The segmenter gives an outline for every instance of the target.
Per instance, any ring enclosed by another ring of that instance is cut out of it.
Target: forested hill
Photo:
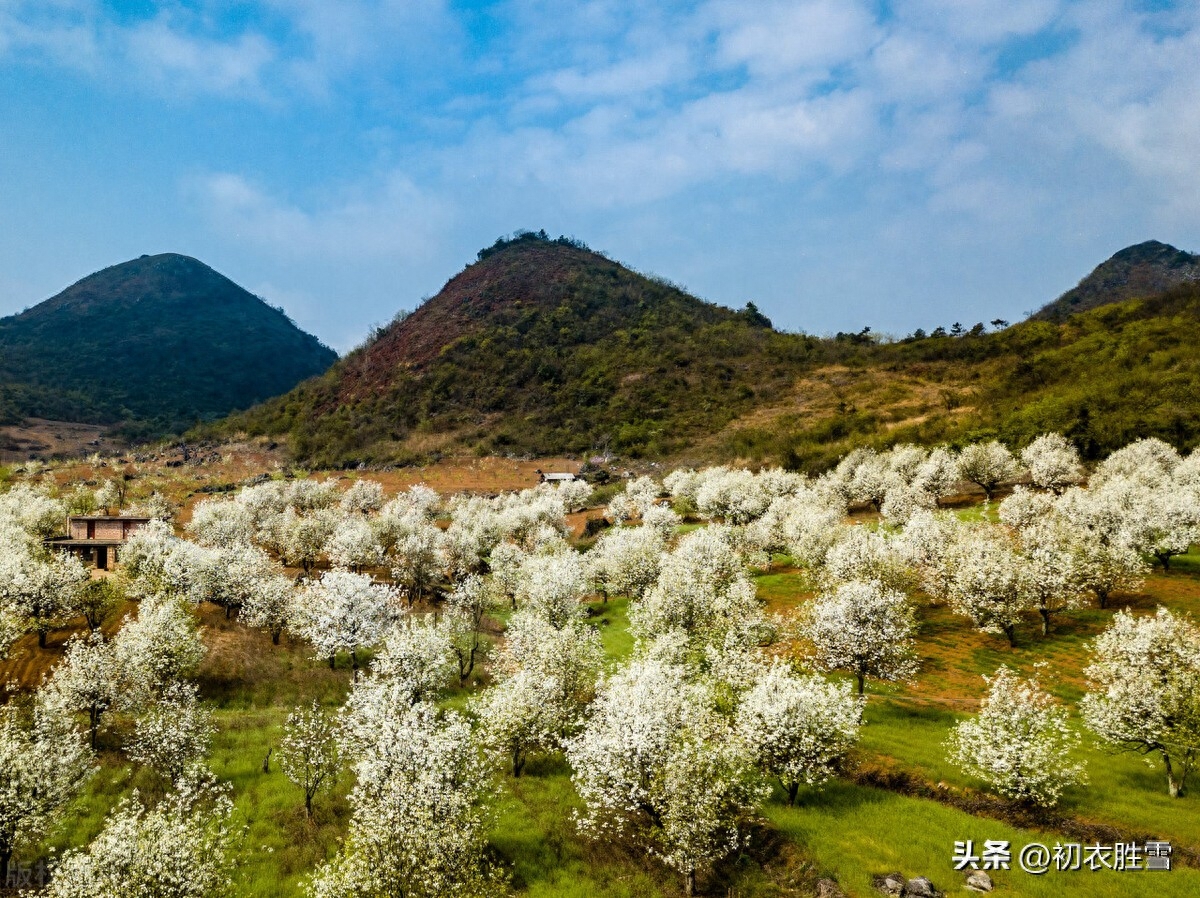
[[[295,457],[313,465],[387,464],[424,460],[439,452],[587,454],[609,450],[622,455],[690,461],[738,460],[816,469],[856,444],[951,441],[998,435],[1019,446],[1047,429],[1066,432],[1088,456],[1098,456],[1141,436],[1156,435],[1186,449],[1200,440],[1200,322],[1200,285],[1190,281],[1150,298],[1109,303],[1056,321],[1030,320],[991,333],[983,324],[881,343],[866,330],[825,339],[777,332],[752,306],[738,312],[703,302],[668,282],[642,276],[571,240],[528,234],[497,242],[414,313],[391,324],[324,374],[286,394],[201,431],[217,437],[246,433],[286,438]]]
[[[1071,314],[1122,300],[1152,296],[1179,284],[1200,280],[1200,255],[1185,252],[1167,244],[1152,240],[1123,249],[1098,266],[1076,286],[1038,311],[1034,317],[1050,320],[1061,320]]]
[[[526,233],[480,252],[480,259],[448,282],[439,294],[377,334],[319,378],[226,423],[223,432],[287,434],[298,457],[324,464],[401,461],[435,449],[469,446],[483,452],[564,450],[584,451],[594,446],[631,447],[656,455],[673,450],[697,432],[718,428],[755,405],[759,392],[783,388],[805,354],[805,341],[777,333],[752,307],[740,313],[699,300],[667,282],[642,276],[575,242]]]
[[[146,256],[101,270],[21,314],[0,319],[0,415],[7,424],[28,416],[122,426],[131,435],[148,436],[180,431],[200,420],[216,418],[289,390],[303,379],[325,371],[336,359],[336,353],[296,326],[287,316],[199,261],[176,253]]]

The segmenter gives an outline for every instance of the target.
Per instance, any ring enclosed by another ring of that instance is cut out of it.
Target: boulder
[[[906,898],[945,898],[944,892],[938,890],[930,880],[926,877],[921,876],[908,880],[903,893]]]
[[[981,870],[977,870],[970,873],[966,881],[966,888],[973,891],[980,892],[991,892],[994,886],[991,877],[985,872]]]
[[[902,873],[897,872],[883,875],[877,875],[872,878],[872,886],[878,891],[886,895],[893,896],[900,898],[905,895],[905,889],[906,881]]]

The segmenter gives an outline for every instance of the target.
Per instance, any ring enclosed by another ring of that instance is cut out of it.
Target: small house
[[[575,481],[577,478],[575,474],[567,472],[549,473],[545,473],[537,468],[534,473],[538,474],[540,483],[557,483]]]
[[[48,546],[79,555],[84,562],[98,569],[110,569],[117,561],[117,550],[135,533],[147,524],[152,518],[146,517],[98,515],[74,515],[68,517],[68,534],[64,537],[56,537],[45,540]]]

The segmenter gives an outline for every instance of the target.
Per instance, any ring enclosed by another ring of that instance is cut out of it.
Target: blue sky
[[[632,0],[288,0],[101,3],[94,0],[0,0],[0,314],[30,306],[92,271],[144,253],[172,251],[194,255],[270,301],[341,352],[355,346],[372,327],[434,292],[496,237],[523,227],[573,235],[642,271],[666,276],[708,299],[735,307],[754,300],[780,327],[820,334],[862,327],[901,335],[920,327],[1019,317],[1058,295],[1118,248],[1150,238],[1200,250],[1200,4],[1053,0],[839,0],[651,2]]]

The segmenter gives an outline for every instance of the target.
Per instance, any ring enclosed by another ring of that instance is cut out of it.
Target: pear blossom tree
[[[503,892],[503,877],[485,855],[492,791],[490,771],[474,745],[469,724],[461,715],[421,702],[402,711],[383,715],[375,739],[353,756],[357,783],[349,798],[353,811],[348,833],[337,857],[317,870],[306,888],[310,898],[374,898],[385,895],[412,898],[476,898]]]
[[[0,882],[8,882],[9,866],[15,851],[36,845],[60,820],[68,804],[78,793],[93,771],[93,756],[84,738],[56,708],[44,706],[36,701],[30,710],[14,700],[0,706]]]
[[[193,615],[175,599],[145,598],[140,602],[136,619],[127,619],[114,638],[113,645],[117,668],[122,675],[121,707],[137,708],[151,701],[164,687],[194,670],[204,656],[206,649]]]
[[[572,780],[585,806],[576,819],[581,832],[597,839],[626,839],[642,846],[683,875],[688,896],[695,893],[697,877],[744,843],[743,821],[765,794],[765,786],[755,771],[751,755],[728,721],[714,711],[714,694],[703,682],[689,681],[684,667],[650,658],[632,661],[607,681],[581,734],[568,744],[567,755],[573,771]]]
[[[1075,533],[1066,523],[1054,518],[1047,518],[1030,525],[1020,532],[1022,563],[1019,573],[1023,580],[1022,588],[1030,608],[1038,613],[1041,619],[1042,637],[1049,636],[1052,615],[1080,609],[1086,603],[1087,589],[1079,563],[1081,559],[1076,549]]]
[[[754,761],[765,774],[777,777],[792,806],[802,785],[818,786],[832,776],[857,740],[864,704],[863,698],[852,694],[849,684],[831,683],[816,675],[798,675],[785,663],[776,661],[761,670],[753,685],[742,697],[737,710],[736,725],[739,736],[750,751]]]
[[[325,547],[325,553],[333,565],[349,569],[359,574],[364,568],[373,567],[381,563],[383,559],[383,549],[377,541],[375,532],[367,518],[360,516],[344,516],[336,523]]]
[[[911,606],[903,594],[876,581],[854,581],[839,585],[832,591],[819,596],[806,608],[800,627],[801,633],[813,644],[813,662],[822,670],[846,670],[856,677],[858,695],[863,695],[865,681],[868,677],[893,682],[908,679],[916,670],[914,633],[915,619]]]
[[[914,472],[911,486],[916,490],[933,498],[935,506],[939,504],[941,499],[952,494],[960,479],[958,458],[953,452],[945,447],[934,447]]]
[[[307,817],[312,819],[312,800],[322,788],[331,788],[338,773],[337,732],[335,721],[315,699],[309,708],[297,708],[290,713],[285,724],[278,755],[280,767],[289,780],[302,788],[305,794],[305,809]]]
[[[1036,677],[1024,679],[1007,666],[1001,666],[991,678],[985,678],[990,687],[978,715],[957,724],[946,744],[950,759],[971,775],[984,780],[1004,797],[1042,807],[1055,806],[1066,788],[1084,781],[1084,764],[1070,757],[1079,744],[1079,736],[1070,726],[1066,709],[1041,687]]]
[[[196,684],[176,681],[167,684],[151,706],[136,718],[133,734],[127,745],[127,753],[130,759],[152,769],[174,784],[178,783],[184,775],[207,754],[214,730],[210,712],[199,704]]]
[[[384,493],[382,484],[377,481],[362,479],[355,481],[342,495],[339,503],[342,511],[348,514],[357,514],[365,516],[378,511],[384,506]]]
[[[37,633],[39,647],[45,648],[48,634],[53,629],[64,624],[79,611],[79,594],[90,577],[80,559],[73,554],[41,551],[15,545],[0,553],[0,601],[12,617],[25,622],[25,627]]]
[[[617,527],[603,533],[584,557],[587,565],[589,578],[604,598],[615,595],[641,599],[658,578],[661,558],[666,544],[660,532],[645,522],[642,527]]]
[[[280,574],[260,579],[251,584],[242,601],[241,618],[246,624],[266,631],[271,635],[273,644],[279,645],[282,634],[289,624],[293,607],[296,600],[294,583],[288,578]]]
[[[974,483],[984,490],[988,503],[998,486],[1019,476],[1020,466],[1008,448],[999,442],[994,440],[986,443],[981,442],[970,444],[961,451],[958,457],[958,475],[959,479]]]
[[[1059,494],[1066,488],[1083,480],[1084,474],[1078,450],[1059,433],[1048,433],[1040,436],[1023,449],[1020,456],[1021,462],[1029,471],[1032,482],[1038,486]]]
[[[1200,756],[1200,629],[1189,619],[1160,606],[1155,615],[1139,617],[1126,610],[1115,613],[1112,623],[1093,643],[1093,661],[1085,671],[1090,688],[1080,704],[1085,722],[1111,749],[1160,757],[1165,767],[1168,792],[1174,798],[1184,794],[1189,776]]]
[[[377,644],[400,614],[397,592],[394,588],[376,582],[368,576],[340,570],[329,570],[317,580],[311,582],[295,595],[290,627],[294,633],[312,644],[317,658],[327,658],[332,669],[340,652],[350,652],[353,668],[358,669],[358,650]]]
[[[239,834],[233,825],[233,806],[227,786],[218,785],[210,776],[196,771],[184,778],[160,802],[148,806],[137,792],[117,805],[92,843],[87,848],[66,850],[56,867],[47,893],[48,898],[111,898],[115,896],[152,896],[156,898],[224,898],[232,893],[234,867],[231,856]]]
[[[442,614],[442,625],[447,634],[449,643],[456,658],[460,685],[465,685],[481,656],[486,652],[488,643],[484,635],[484,619],[492,603],[492,595],[483,578],[473,574],[462,581],[449,596]]]
[[[517,576],[515,595],[517,607],[528,610],[542,618],[556,628],[561,628],[587,613],[581,602],[588,592],[588,579],[583,556],[564,544],[560,550],[527,555],[523,560]]]
[[[1016,627],[1029,603],[1026,589],[1029,583],[1022,558],[1006,537],[987,528],[978,527],[964,533],[955,546],[954,552],[943,561],[950,572],[947,593],[951,609],[970,618],[981,632],[1006,635],[1011,647],[1016,645]]]
[[[55,668],[42,689],[43,700],[47,706],[59,709],[68,714],[85,713],[88,717],[91,749],[95,750],[98,730],[108,713],[119,703],[122,678],[113,644],[98,632],[91,632],[85,637],[75,637],[68,641],[64,657]]]

